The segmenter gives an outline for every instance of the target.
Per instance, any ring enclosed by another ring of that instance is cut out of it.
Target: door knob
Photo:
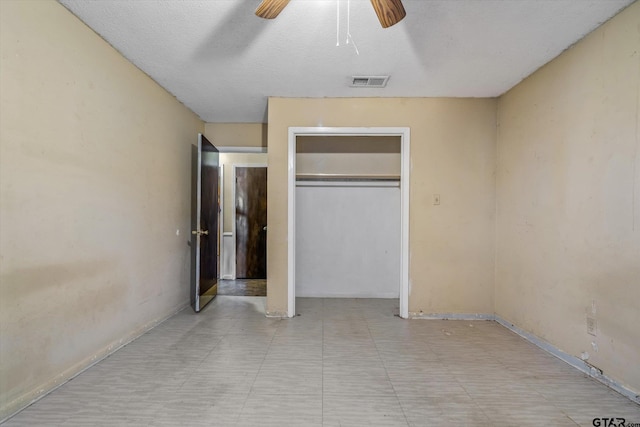
[[[208,230],[194,230],[190,233],[192,233],[192,235],[207,235],[209,234]]]
[[[267,231],[267,226],[264,226],[263,229],[263,231]]]

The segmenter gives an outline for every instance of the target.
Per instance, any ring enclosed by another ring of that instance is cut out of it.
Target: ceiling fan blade
[[[383,28],[387,28],[394,25],[402,20],[406,16],[406,12],[402,4],[401,0],[371,0],[371,3]]]
[[[276,18],[285,7],[286,7],[290,0],[263,0],[254,13],[259,17],[267,19],[272,19]]]

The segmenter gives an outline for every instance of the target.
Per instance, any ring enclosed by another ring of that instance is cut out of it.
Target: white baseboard
[[[634,402],[640,404],[640,394],[624,386],[615,380],[603,374],[601,370],[585,362],[581,359],[566,353],[540,338],[520,328],[496,315],[494,315],[494,320],[500,324],[523,338],[575,368],[588,375],[628,398]]]
[[[227,280],[235,280],[235,238],[233,232],[224,232],[222,236],[221,245],[221,278]]]
[[[121,339],[111,343],[98,352],[73,366],[51,380],[13,400],[0,410],[0,424],[7,420],[16,414],[107,357],[188,306],[187,302],[167,315],[152,321],[135,330]],[[640,395],[611,378],[605,375],[598,369],[586,363],[579,358],[566,353],[533,334],[525,331],[496,315],[491,314],[459,313],[433,313],[409,312],[409,319],[442,320],[493,320],[535,345],[628,398],[634,402],[640,404]],[[284,319],[288,317],[286,312],[273,311],[266,313],[266,317]]]
[[[473,313],[433,313],[413,312],[409,312],[409,319],[417,319],[440,320],[491,320],[489,321],[495,320],[495,316],[491,314]]]
[[[566,353],[542,339],[522,329],[494,314],[456,313],[433,313],[409,312],[409,319],[454,320],[488,320],[495,321],[538,347],[600,382],[636,403],[640,403],[640,394],[626,387],[615,380],[603,374],[601,370],[585,362],[581,359]]]
[[[185,308],[190,304],[187,302],[182,304],[176,309],[172,310],[169,314],[153,320],[136,329],[120,339],[112,342],[94,354],[82,360],[53,378],[10,402],[4,407],[0,409],[0,425],[4,422],[58,388],[117,351]]]

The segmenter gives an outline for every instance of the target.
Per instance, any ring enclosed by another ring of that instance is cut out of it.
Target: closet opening
[[[409,128],[289,128],[289,175],[288,316],[295,316],[295,297],[399,298],[399,316],[408,318],[408,240]]]

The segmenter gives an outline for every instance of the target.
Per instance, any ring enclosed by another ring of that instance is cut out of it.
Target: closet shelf
[[[323,173],[303,174],[296,174],[296,180],[299,181],[400,181],[400,175],[384,174],[370,174],[366,175],[362,174],[329,174]]]

